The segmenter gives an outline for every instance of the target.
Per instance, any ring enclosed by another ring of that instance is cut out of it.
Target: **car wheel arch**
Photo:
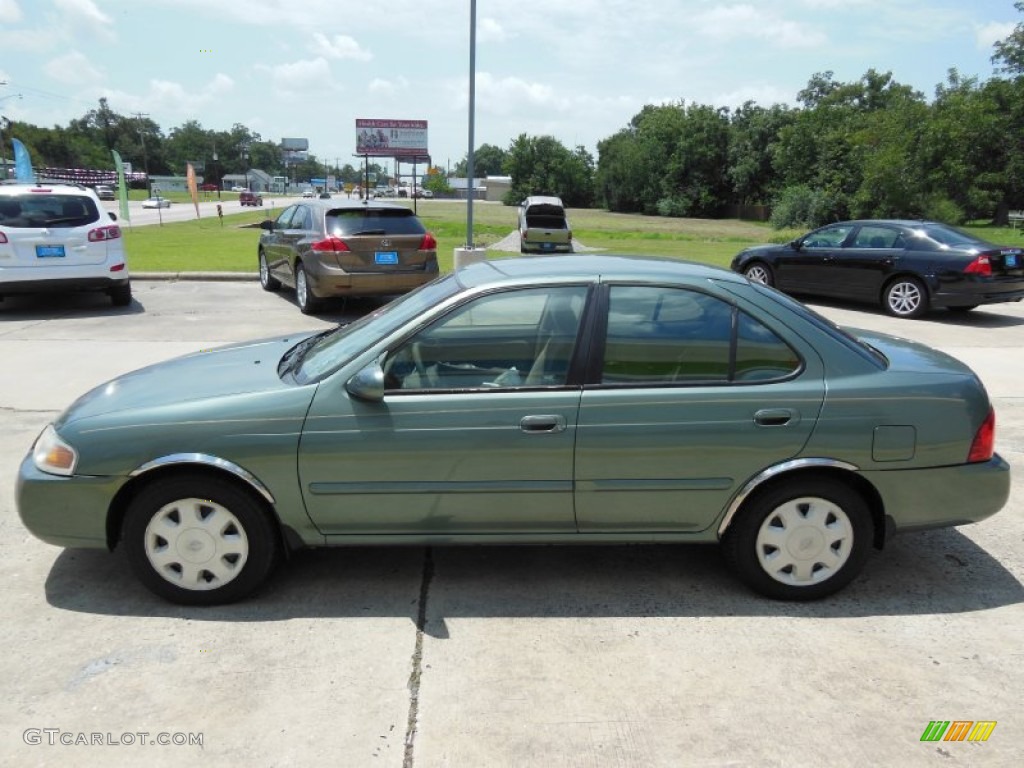
[[[733,498],[719,526],[718,533],[719,542],[723,539],[738,514],[758,497],[785,483],[825,479],[843,484],[862,497],[870,512],[873,529],[873,546],[879,550],[883,548],[891,527],[882,499],[876,488],[859,473],[859,468],[847,462],[825,458],[808,458],[788,461],[763,470],[743,485]]]
[[[178,476],[205,476],[213,479],[226,480],[245,492],[258,502],[271,519],[273,526],[279,533],[283,551],[287,552],[302,545],[301,536],[280,520],[273,495],[255,476],[233,463],[216,457],[197,454],[174,454],[147,463],[130,473],[129,479],[116,493],[109,506],[106,524],[107,546],[112,552],[121,540],[125,517],[135,497],[147,486],[156,481]]]

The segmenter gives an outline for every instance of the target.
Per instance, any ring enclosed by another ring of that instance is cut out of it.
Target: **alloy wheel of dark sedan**
[[[774,285],[773,275],[770,267],[760,262],[754,262],[744,270],[744,275],[751,281],[770,286]]]
[[[918,280],[911,277],[902,277],[895,280],[887,286],[884,292],[883,306],[888,313],[896,317],[905,318],[918,318],[928,311],[928,301],[927,288]]]

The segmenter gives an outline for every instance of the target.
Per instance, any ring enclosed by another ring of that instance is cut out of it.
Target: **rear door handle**
[[[778,426],[784,426],[792,422],[795,416],[794,412],[789,409],[762,409],[754,413],[754,422],[759,426],[769,427]]]
[[[520,427],[521,431],[532,434],[539,434],[558,433],[564,431],[566,427],[566,423],[564,417],[559,415],[530,415],[522,418],[520,422]]]

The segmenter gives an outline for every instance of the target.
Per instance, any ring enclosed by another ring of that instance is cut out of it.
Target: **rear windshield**
[[[528,213],[526,219],[528,228],[551,229],[563,229],[567,228],[567,221],[565,217],[557,215],[532,214]]]
[[[990,245],[986,242],[975,236],[950,226],[939,224],[923,224],[921,228],[927,236],[941,244],[956,248],[984,246]]]
[[[333,209],[326,214],[326,228],[328,234],[337,236],[380,235],[425,234],[426,228],[410,209],[398,208],[392,209],[355,208],[351,209]]]
[[[22,195],[0,197],[0,226],[12,228],[67,228],[87,225],[99,221],[100,215],[97,207],[91,196],[29,193]]]

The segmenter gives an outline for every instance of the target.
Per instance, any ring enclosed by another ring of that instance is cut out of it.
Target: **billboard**
[[[285,151],[292,152],[298,151],[307,152],[309,147],[308,139],[304,138],[281,138],[281,149]]]
[[[427,121],[421,120],[356,119],[356,154],[373,156],[402,158],[423,157],[428,156]]]

